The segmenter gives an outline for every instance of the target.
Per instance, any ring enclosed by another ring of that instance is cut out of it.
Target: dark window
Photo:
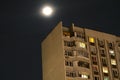
[[[104,41],[102,40],[98,40],[98,43],[99,47],[105,48],[104,47]]]
[[[114,55],[110,55],[112,59],[115,59],[115,56]]]
[[[97,65],[97,58],[98,57],[92,56],[92,63]]]
[[[117,66],[116,65],[112,65],[112,68],[117,68]]]
[[[99,77],[94,77],[94,80],[99,80]]]
[[[76,77],[76,73],[74,72],[67,71],[66,74],[67,77]]]
[[[104,73],[104,76],[108,76],[108,73]]]
[[[112,72],[114,77],[117,78],[118,78],[118,71],[114,70]]]
[[[65,54],[66,58],[68,56],[74,56],[74,55],[73,51],[65,50]]]
[[[102,62],[103,67],[104,66],[107,66],[107,63],[106,58],[101,58]]]
[[[72,47],[75,46],[75,42],[73,41],[64,41],[64,46]]]
[[[96,66],[92,66],[93,72],[94,74],[98,75],[98,67]]]
[[[108,47],[109,49],[113,49],[113,43],[108,43]]]
[[[106,50],[102,49],[100,51],[101,56],[105,57],[106,56],[105,51]]]
[[[89,63],[81,61],[79,61],[78,64],[78,66],[82,67],[89,68]]]
[[[65,65],[68,66],[73,66],[73,62],[71,61],[65,61]]]
[[[85,36],[83,32],[76,32],[76,37],[80,38],[85,39]]]

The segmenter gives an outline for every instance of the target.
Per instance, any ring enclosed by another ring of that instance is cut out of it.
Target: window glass
[[[78,66],[80,67],[89,68],[89,63],[81,61],[78,61]]]
[[[85,48],[86,47],[85,43],[80,42],[80,46],[81,48]]]
[[[89,37],[89,42],[94,43],[95,41],[93,37]]]
[[[104,80],[109,80],[109,78],[108,77],[104,77]]]
[[[86,48],[86,47],[85,43],[81,42],[77,42],[75,43],[77,47]]]
[[[92,54],[96,54],[96,48],[91,46],[90,45],[90,50]]]
[[[109,54],[110,52],[111,54],[115,52],[113,50],[109,50]]]
[[[108,73],[108,68],[107,67],[103,67],[103,73]]]
[[[111,59],[111,63],[112,65],[116,65],[116,60],[115,59]]]
[[[83,75],[82,73],[82,78],[87,78],[88,80],[88,75]]]

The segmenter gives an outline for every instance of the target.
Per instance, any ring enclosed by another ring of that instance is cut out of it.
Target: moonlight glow
[[[46,7],[43,7],[42,12],[43,15],[47,16],[51,16],[53,12],[53,11],[52,7],[48,6],[44,6]]]

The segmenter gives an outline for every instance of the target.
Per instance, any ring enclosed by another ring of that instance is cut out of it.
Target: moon
[[[44,6],[42,9],[42,13],[43,15],[48,17],[52,15],[54,10],[53,9],[51,6]]]

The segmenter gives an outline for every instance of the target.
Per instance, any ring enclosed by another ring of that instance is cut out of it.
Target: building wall
[[[114,50],[116,56],[115,57],[116,63],[117,61],[117,66],[116,70],[119,70],[119,77],[120,75],[120,47],[118,47],[118,43],[120,43],[120,38],[115,36],[116,35],[109,34],[102,32],[97,31],[89,29],[83,28],[78,27],[73,24],[71,28],[64,27],[62,26],[62,22],[60,22],[45,39],[42,43],[42,60],[43,76],[43,80],[98,80],[94,78],[97,77],[99,77],[99,80],[120,80],[120,79],[116,78],[117,79],[113,78],[113,74],[112,70],[115,68],[112,68],[111,61],[112,57],[111,59],[109,51],[110,50],[108,47],[108,42],[113,42],[115,46],[113,50]],[[66,73],[68,71],[75,71],[77,74],[76,70],[77,71],[85,73],[88,73],[90,76],[90,78],[83,78],[77,75],[78,76],[67,76]],[[108,71],[108,75],[109,79],[104,79],[103,66],[102,62],[102,58],[105,58],[107,62]],[[78,60],[87,62],[90,64],[90,68],[89,69],[78,66],[77,61],[80,61]],[[66,59],[65,50],[71,50],[76,51],[77,55],[72,56],[72,59],[69,55]],[[88,53],[90,57],[86,58],[80,55],[78,56],[77,50],[79,50],[81,49]],[[83,49],[82,48],[78,48],[76,42],[82,42],[86,44],[87,48]],[[75,41],[75,45],[73,46],[66,46],[64,41]],[[89,37],[93,37],[95,40],[95,45],[93,46],[89,43]],[[98,39],[103,40],[105,44],[103,48],[99,47],[98,42],[99,44]],[[93,65],[98,67],[99,74],[97,75],[94,74],[93,69]],[[90,50],[91,45],[93,47],[97,48],[96,49],[96,55],[93,55],[92,54]],[[92,56],[96,56],[98,64],[97,65],[93,64]],[[82,32],[86,39],[83,39],[76,35],[78,31],[78,34]],[[73,66],[70,66],[66,65],[65,61],[71,61],[73,62]],[[103,49],[105,50],[105,55],[107,56],[101,56],[100,51],[98,50]],[[62,34],[64,33],[62,32],[66,32],[64,31],[68,32],[67,36]],[[73,34],[75,35],[71,35],[71,33]]]
[[[65,80],[65,76],[64,63],[63,48],[62,33],[62,23],[60,22],[52,31],[46,38],[42,43],[42,60],[43,80]]]

